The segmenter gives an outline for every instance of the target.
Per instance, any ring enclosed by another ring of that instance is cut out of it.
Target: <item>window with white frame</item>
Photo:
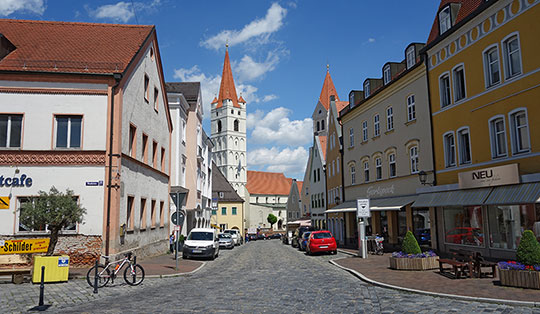
[[[0,114],[0,147],[5,148],[21,148],[22,128],[22,123],[23,115],[7,114]]]
[[[384,67],[383,72],[383,78],[385,86],[387,84],[391,81],[391,69],[389,64],[388,64]]]
[[[349,139],[350,143],[349,142],[349,147],[354,147],[354,129],[352,128],[350,128],[350,135]]]
[[[340,170],[340,159],[338,156],[337,161],[337,171],[339,174]]]
[[[352,185],[356,184],[356,180],[355,167],[356,166],[352,165],[350,166],[351,182]]]
[[[443,136],[444,142],[445,162],[445,166],[448,167],[452,167],[456,165],[455,148],[455,142],[454,135],[452,132],[448,133]]]
[[[392,130],[393,128],[393,109],[392,107],[388,107],[386,111],[387,115],[387,131]]]
[[[504,58],[505,64],[505,77],[510,78],[515,76],[521,74],[521,61],[519,40],[517,34],[503,41]]]
[[[350,107],[353,107],[354,105],[354,92],[351,92],[349,96],[349,103]]]
[[[369,182],[369,163],[370,162],[366,161],[363,163],[364,169],[364,180],[365,182]]]
[[[516,154],[522,153],[530,151],[530,147],[529,134],[527,114],[525,110],[520,110],[510,114],[510,120],[512,135],[512,142],[513,152]]]
[[[393,153],[388,155],[389,165],[389,177],[396,177],[396,166],[395,153]]]
[[[463,128],[457,131],[458,142],[459,160],[460,164],[467,164],[471,163],[471,154],[470,135],[469,128]]]
[[[466,96],[465,77],[463,64],[459,66],[452,70],[453,76],[454,98],[456,102],[460,100],[465,98]]]
[[[440,34],[444,34],[447,30],[451,28],[451,21],[450,8],[448,5],[447,7],[440,11],[439,14],[439,24]]]
[[[332,176],[336,174],[335,169],[335,160],[333,160],[332,163]]]
[[[368,98],[370,95],[370,82],[368,79],[366,82],[365,80],[364,87],[364,94],[365,98]]]
[[[414,94],[407,97],[407,117],[408,121],[412,121],[416,119],[415,106],[415,96]]]
[[[496,158],[508,156],[507,155],[506,131],[504,117],[500,116],[499,117],[493,118],[489,121],[490,126],[492,153],[492,157]]]
[[[417,146],[413,146],[409,149],[410,165],[411,169],[411,173],[416,173],[419,171],[418,168],[419,159],[418,154],[418,148]]]
[[[450,75],[446,74],[441,76],[439,80],[440,94],[441,108],[443,108],[451,104],[450,80],[449,76]]]
[[[382,162],[380,157],[379,157],[375,159],[376,169],[376,180],[381,180],[382,178]]]
[[[55,117],[55,148],[81,148],[82,121],[82,116],[79,115],[75,116],[69,116],[59,115]]]
[[[366,142],[368,139],[368,125],[367,121],[363,121],[362,126],[362,131],[363,139],[362,137],[363,142]]]
[[[186,121],[184,120],[182,120],[182,141],[185,145],[186,137]]]
[[[484,52],[485,73],[486,79],[486,83],[487,87],[489,87],[500,83],[500,71],[499,60],[498,47],[496,46]]]
[[[415,65],[416,61],[415,51],[415,47],[414,46],[410,46],[406,51],[406,57],[407,69],[409,69]]]
[[[374,117],[374,136],[376,137],[380,135],[380,119],[379,114],[376,114]]]

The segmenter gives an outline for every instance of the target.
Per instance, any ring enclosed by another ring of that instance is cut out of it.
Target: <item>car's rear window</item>
[[[313,236],[314,239],[319,239],[330,238],[332,237],[331,233],[327,232],[322,232],[324,233],[314,233]]]
[[[229,234],[219,234],[218,237],[221,238],[231,238],[231,235]]]
[[[212,241],[214,236],[212,232],[191,232],[188,237],[188,240],[208,240]]]

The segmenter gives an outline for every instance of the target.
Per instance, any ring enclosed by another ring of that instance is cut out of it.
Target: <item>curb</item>
[[[447,298],[468,301],[502,304],[508,305],[517,306],[540,307],[540,302],[510,300],[498,299],[479,297],[465,296],[450,294],[433,292],[421,290],[402,287],[388,284],[380,282],[370,279],[362,274],[354,270],[340,265],[335,262],[336,261],[345,258],[340,258],[332,260],[328,262],[339,268],[349,272],[358,278],[370,284],[386,288],[402,291],[426,295],[430,296]]]
[[[337,251],[344,254],[351,256],[358,256],[358,254],[354,253],[341,249],[338,248]]]
[[[183,273],[166,274],[160,275],[148,275],[144,277],[146,278],[167,278],[178,277],[186,275],[190,275],[198,271],[203,268],[206,264],[206,262],[202,262],[202,264],[192,271]],[[69,279],[69,280],[78,279],[86,279],[86,276],[81,276],[83,275],[79,276],[74,276],[70,278]]]

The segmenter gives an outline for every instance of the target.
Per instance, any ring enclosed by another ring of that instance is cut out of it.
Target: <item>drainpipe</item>
[[[110,244],[109,246],[110,238],[110,218],[111,202],[112,176],[112,162],[113,156],[120,156],[113,154],[113,138],[114,116],[114,99],[115,91],[119,84],[122,78],[122,73],[116,73],[112,75],[114,76],[115,84],[111,90],[111,112],[110,125],[109,148],[109,165],[108,169],[107,198],[106,226],[105,243],[105,255],[109,256],[109,252]]]

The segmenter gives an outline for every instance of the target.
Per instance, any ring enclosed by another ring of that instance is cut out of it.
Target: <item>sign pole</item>
[[[357,199],[357,208],[358,230],[358,239],[359,249],[358,256],[364,259],[367,258],[367,252],[366,229],[365,231],[366,223],[366,219],[371,216],[370,209],[370,203],[369,199]]]
[[[179,230],[176,230],[175,245],[175,258],[176,264],[175,269],[177,272],[178,268],[178,250],[179,234]],[[180,204],[176,204],[176,216],[178,220],[179,218],[179,208]],[[179,192],[176,193],[177,200],[179,200],[180,196],[179,197]],[[178,203],[180,203],[179,201]]]

